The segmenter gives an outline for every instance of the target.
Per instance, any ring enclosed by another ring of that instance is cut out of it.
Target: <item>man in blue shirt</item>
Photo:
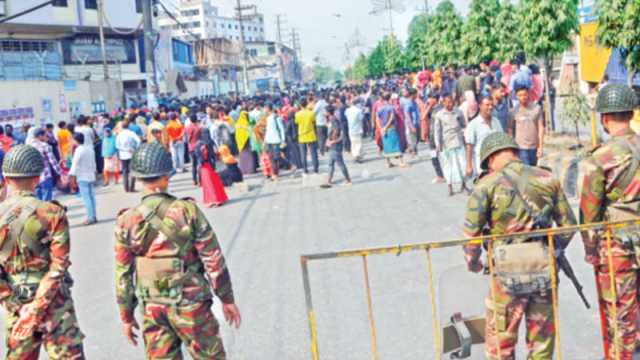
[[[410,154],[417,157],[418,151],[418,147],[420,132],[420,118],[418,108],[416,101],[417,93],[417,89],[411,88],[413,89],[405,90],[406,94],[405,101],[402,102],[402,108],[404,115],[406,136],[408,144],[408,150]]]

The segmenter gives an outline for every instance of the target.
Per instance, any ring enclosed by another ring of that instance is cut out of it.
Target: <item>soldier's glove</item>
[[[35,310],[30,303],[29,305],[23,306],[19,313],[19,317],[14,325],[11,333],[11,337],[16,340],[24,340],[28,338],[33,336],[33,334],[36,330],[39,325],[39,320]]]

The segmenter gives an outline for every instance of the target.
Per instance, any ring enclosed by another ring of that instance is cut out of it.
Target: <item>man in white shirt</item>
[[[121,126],[122,128],[116,139],[116,147],[118,150],[119,157],[122,166],[123,180],[125,192],[135,192],[135,178],[130,176],[130,163],[134,153],[141,143],[140,139],[133,131],[129,130],[129,120],[123,120]]]
[[[94,152],[93,148],[86,144],[85,138],[82,133],[75,133],[73,137],[77,147],[73,155],[72,162],[69,174],[77,183],[81,197],[87,212],[87,220],[82,224],[89,225],[97,224],[95,187],[96,175],[96,165]]]
[[[362,162],[362,146],[363,124],[363,119],[364,115],[362,110],[360,107],[360,100],[356,98],[350,100],[350,107],[344,112],[348,122],[349,135],[351,142],[351,154],[356,162]]]
[[[327,119],[326,115],[328,103],[324,100],[324,95],[320,95],[314,106],[313,111],[315,113],[316,123],[316,131],[318,138],[318,145],[320,150],[320,154],[324,156],[326,149],[326,144],[328,132]]]
[[[95,134],[93,129],[88,125],[88,119],[84,116],[79,116],[77,120],[77,125],[74,131],[76,133],[82,133],[84,137],[84,143],[92,149],[93,149],[95,140]]]
[[[480,101],[479,113],[468,125],[465,130],[466,154],[466,176],[470,178],[473,174],[478,175],[482,172],[480,158],[480,150],[482,143],[487,136],[494,132],[504,132],[500,122],[496,117],[493,117],[493,100],[489,97],[485,97]]]

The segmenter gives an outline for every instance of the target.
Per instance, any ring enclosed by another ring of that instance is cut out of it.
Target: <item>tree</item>
[[[425,34],[424,41],[425,56],[428,63],[435,65],[442,65],[455,64],[459,63],[461,59],[459,50],[461,34],[461,30],[463,26],[463,21],[461,17],[457,12],[453,4],[450,0],[443,0],[437,7],[430,23],[429,31]]]
[[[468,64],[478,64],[483,61],[495,59],[498,50],[498,46],[499,42],[495,30],[495,24],[497,20],[497,15],[500,11],[500,0],[472,0],[468,16],[462,30],[461,45],[460,49],[461,53],[461,58]]]
[[[403,67],[404,59],[402,49],[399,42],[396,37],[392,35],[392,36],[384,38],[382,42],[382,49],[384,57],[384,73],[388,75],[397,73],[401,71]]]
[[[573,42],[571,37],[572,33],[579,31],[578,22],[578,0],[521,0],[521,6],[520,33],[522,37],[524,50],[531,57],[543,59],[547,76],[550,77],[551,61],[554,56],[561,54],[572,46]]]
[[[640,71],[640,1],[636,0],[597,0],[599,23],[597,37],[600,44],[612,48],[622,48],[622,54],[625,58],[627,67],[629,71],[629,80],[631,80],[636,73]]]
[[[361,81],[366,80],[369,76],[369,63],[367,58],[364,54],[360,54],[357,58],[352,68],[352,79],[357,81]]]
[[[379,77],[384,75],[385,69],[385,64],[384,53],[382,47],[381,41],[371,53],[368,58],[368,68],[370,77]]]
[[[406,66],[412,70],[417,70],[425,65],[424,56],[425,55],[424,42],[425,35],[429,30],[430,15],[426,13],[423,13],[418,15],[414,16],[409,26],[408,31],[409,36],[407,42],[405,54]]]
[[[565,118],[572,122],[575,127],[575,133],[577,144],[580,147],[580,138],[579,125],[587,125],[591,119],[591,111],[586,96],[581,92],[577,83],[576,82],[572,82],[568,96],[563,100]]]
[[[335,81],[339,81],[343,79],[343,74],[339,71],[335,69],[330,66],[324,65],[317,63],[312,67],[314,79],[316,83],[323,84],[327,84]]]
[[[512,60],[519,51],[523,51],[522,41],[520,37],[521,22],[519,20],[519,9],[509,0],[504,0],[501,5],[500,10],[495,19],[495,25],[496,53],[496,58],[501,61]]]

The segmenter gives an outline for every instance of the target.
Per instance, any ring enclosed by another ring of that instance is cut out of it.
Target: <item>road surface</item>
[[[222,208],[205,210],[219,237],[230,269],[237,301],[242,312],[243,322],[239,331],[222,324],[221,330],[230,359],[242,360],[267,359],[311,359],[299,255],[334,250],[421,242],[460,238],[466,195],[447,196],[446,184],[431,185],[433,170],[425,152],[406,169],[387,169],[373,145],[367,145],[367,162],[360,165],[347,161],[354,180],[354,186],[337,186],[328,190],[302,187],[302,178],[286,176],[276,183],[266,181],[260,176],[249,177],[251,191],[245,195],[230,189],[231,201]],[[115,300],[113,246],[113,228],[117,210],[135,205],[141,194],[125,194],[120,186],[98,189],[98,226],[84,227],[79,225],[85,218],[79,197],[60,198],[69,207],[72,241],[72,274],[75,280],[73,291],[81,327],[87,337],[85,342],[87,359],[143,359],[143,348],[129,345],[122,334]],[[424,253],[409,253],[400,255],[375,256],[369,259],[370,274],[380,359],[434,359],[433,332]],[[317,320],[320,358],[325,359],[372,359],[361,258],[310,262],[311,285]],[[564,358],[573,360],[602,358],[597,310],[586,311],[568,281],[563,280],[560,287],[562,346]],[[569,255],[590,299],[594,304],[595,294],[592,271],[582,260],[582,246],[575,241],[569,248]],[[433,252],[434,268],[437,279],[448,268],[464,263],[461,249],[446,249]],[[180,174],[172,180],[171,191],[178,196],[200,198],[199,191],[192,185],[189,174]],[[483,293],[446,299],[448,308],[463,308],[483,303]],[[449,284],[437,285],[463,289],[466,284],[479,279],[467,274]],[[220,303],[215,302],[214,311],[220,315]],[[322,162],[322,171],[326,171],[326,163]]]

